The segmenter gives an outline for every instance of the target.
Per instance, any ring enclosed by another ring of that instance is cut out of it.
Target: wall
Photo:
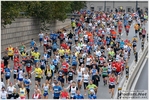
[[[38,35],[40,31],[40,24],[39,20],[31,18],[18,18],[14,21],[13,21],[11,25],[6,25],[6,28],[3,28],[2,26],[1,33],[1,53],[3,53],[6,48],[10,45],[12,45],[14,47],[18,46],[22,43],[20,42],[28,43],[33,37],[36,40],[38,40]],[[66,19],[64,23],[59,21],[55,21],[57,22],[51,24],[48,28],[52,30],[57,30],[66,26],[70,25],[70,19]]]
[[[125,9],[127,12],[127,8],[131,8],[130,9],[134,8],[135,11],[136,7],[136,1],[113,1],[115,2],[111,1],[106,1],[106,12],[108,7],[110,10],[114,8],[118,8],[118,7],[122,6],[124,10]],[[100,11],[98,10],[104,11],[104,9],[105,1],[87,1],[87,10],[90,10],[91,6],[92,8],[93,6],[95,11]],[[148,8],[148,1],[138,1],[138,5],[141,9],[145,10],[145,8]]]

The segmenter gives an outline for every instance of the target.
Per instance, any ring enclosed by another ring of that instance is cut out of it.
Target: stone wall
[[[14,47],[18,46],[22,43],[20,42],[24,42],[25,44],[29,43],[32,38],[35,38],[33,39],[38,40],[38,35],[40,31],[40,24],[39,20],[31,18],[18,18],[14,21],[13,21],[11,25],[6,25],[6,26],[4,29],[2,26],[1,33],[1,53],[3,53],[8,46],[11,45]],[[56,21],[55,23],[50,24],[48,28],[51,30],[57,30],[66,26],[69,26],[70,24],[70,19],[66,19],[65,22]]]

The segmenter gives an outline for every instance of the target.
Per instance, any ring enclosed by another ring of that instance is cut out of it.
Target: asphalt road
[[[98,89],[97,98],[100,99],[110,99],[111,95],[112,94],[109,94],[108,90],[108,86],[104,86],[102,78],[101,77],[101,82],[100,80]],[[32,80],[31,78],[32,84],[30,87],[31,91],[30,89],[30,100],[34,92],[34,83],[35,85],[34,77],[35,77],[33,73],[32,76]],[[134,22],[132,26],[131,26],[129,34],[128,39],[132,40],[133,36],[135,35],[134,24]],[[128,63],[129,66],[132,67],[130,66],[134,59],[134,56],[132,50],[131,53],[130,59]],[[141,44],[140,39],[137,44],[137,50],[138,52],[141,48]],[[121,37],[122,38],[125,40],[126,39],[126,35],[124,31]],[[42,55],[43,53],[43,48],[41,47],[39,47],[39,51]],[[10,81],[13,82],[14,82],[13,78],[13,74],[12,72]],[[42,78],[41,83],[44,83],[45,81],[45,77],[43,77],[43,80]],[[50,93],[48,98],[51,99],[52,99],[52,93]],[[84,96],[84,89],[81,89],[81,92]],[[11,63],[11,68],[13,68],[13,64],[12,61],[11,61],[10,65]],[[147,30],[148,25],[146,24],[145,28],[146,27]],[[65,84],[65,87],[69,86],[67,85],[69,84]],[[76,80],[76,76],[75,75],[74,80]],[[116,91],[117,89],[117,84],[115,90]],[[84,97],[87,99],[87,96]],[[5,84],[5,80],[4,78],[4,82]],[[34,69],[35,68],[31,69],[34,70]]]
[[[146,60],[145,64],[141,73],[137,82],[136,87],[135,85],[135,90],[148,90],[148,60]]]

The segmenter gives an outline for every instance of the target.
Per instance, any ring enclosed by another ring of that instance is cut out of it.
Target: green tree
[[[50,23],[55,20],[64,21],[67,17],[67,13],[71,13],[70,12],[75,10],[79,10],[85,6],[85,2],[83,1],[2,1],[1,4],[1,15],[2,25],[12,24],[11,23],[12,21],[19,16],[20,16],[20,12],[25,12],[25,16],[29,16],[37,18],[43,23]]]

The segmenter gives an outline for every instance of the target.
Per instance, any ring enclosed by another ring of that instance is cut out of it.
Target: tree
[[[50,23],[55,20],[64,21],[67,17],[67,13],[71,13],[70,12],[75,10],[79,10],[85,6],[85,2],[83,1],[2,1],[2,6],[1,4],[2,8],[1,12],[2,10],[1,16],[3,26],[4,25],[11,24],[12,21],[19,16],[20,16],[20,12],[25,12],[25,16],[29,16],[37,18],[43,23]]]

